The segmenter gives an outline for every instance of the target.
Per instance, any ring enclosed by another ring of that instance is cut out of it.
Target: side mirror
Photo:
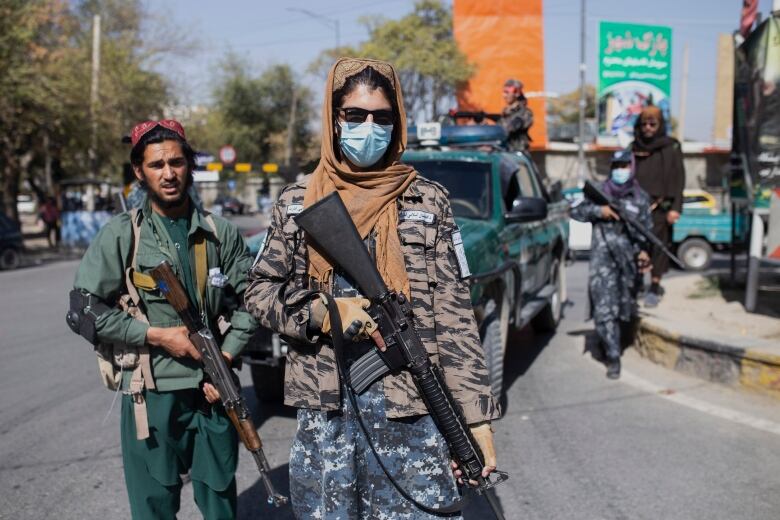
[[[504,215],[506,223],[521,223],[538,221],[543,220],[547,217],[548,210],[547,203],[544,199],[535,197],[518,197],[515,201],[510,211]]]

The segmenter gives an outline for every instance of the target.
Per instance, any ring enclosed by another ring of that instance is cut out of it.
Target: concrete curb
[[[635,344],[636,349],[642,357],[668,368],[711,381],[737,387],[741,387],[780,399],[780,355],[776,354],[778,350],[775,343],[760,338],[730,337],[721,336],[717,338],[707,337],[706,333],[688,334],[677,332],[689,328],[682,324],[678,324],[668,321],[646,316],[641,319]]]

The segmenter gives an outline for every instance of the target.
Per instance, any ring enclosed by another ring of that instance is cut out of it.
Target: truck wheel
[[[9,270],[18,268],[21,262],[21,254],[17,249],[13,248],[9,248],[0,252],[0,270]]]
[[[531,321],[533,327],[536,332],[555,332],[560,321],[562,313],[563,304],[567,296],[566,290],[565,264],[558,259],[552,261],[550,279],[552,284],[554,284],[555,290],[551,296],[549,302]]]
[[[689,238],[682,243],[678,248],[678,255],[685,265],[687,270],[696,271],[701,271],[706,269],[711,265],[713,251],[711,245],[706,240],[699,238]]]
[[[278,403],[282,401],[283,397],[284,382],[285,360],[281,359],[278,366],[258,365],[251,365],[251,374],[256,397],[259,402],[274,403]]]
[[[502,293],[500,308],[493,299],[487,303],[485,309],[485,318],[480,328],[480,335],[485,357],[485,361],[488,372],[491,389],[495,399],[501,400],[503,389],[503,381],[504,361],[509,321],[509,303],[506,293]]]

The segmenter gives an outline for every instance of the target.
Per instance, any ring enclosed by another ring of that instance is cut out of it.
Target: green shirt
[[[186,216],[172,219],[161,215],[156,215],[162,222],[170,238],[175,249],[182,268],[183,276],[183,284],[188,294],[190,300],[194,305],[199,306],[199,300],[196,285],[193,281],[193,267],[190,261],[189,248],[189,239],[188,232],[191,225],[192,210]]]
[[[206,237],[208,268],[219,270],[229,278],[226,287],[214,287],[211,283],[207,284],[204,304],[206,319],[210,329],[220,342],[221,349],[235,357],[240,354],[257,325],[256,321],[243,307],[243,294],[247,286],[246,274],[253,263],[245,244],[236,227],[222,217],[212,216],[217,230],[216,236],[200,210],[193,210],[189,218],[185,243],[179,231],[170,232],[163,217],[153,212],[148,199],[143,207],[140,223],[141,234],[136,258],[137,270],[146,274],[163,260],[168,260],[179,278],[188,286],[193,285],[193,246],[197,233]],[[115,305],[119,297],[125,292],[125,270],[131,260],[133,241],[133,231],[129,212],[115,216],[104,226],[90,245],[80,264],[75,278],[74,287],[97,296],[109,305]],[[183,325],[178,315],[158,289],[138,290],[149,324],[135,319],[117,307],[102,314],[96,323],[98,339],[104,343],[121,343],[137,347],[144,344],[149,326],[170,327]],[[203,377],[201,365],[191,358],[174,358],[161,348],[152,347],[150,351],[154,381],[159,391],[167,391],[198,387]],[[223,338],[218,333],[217,320],[220,315],[224,315],[232,325]],[[176,241],[187,244],[186,255],[181,245],[178,251],[175,245]]]

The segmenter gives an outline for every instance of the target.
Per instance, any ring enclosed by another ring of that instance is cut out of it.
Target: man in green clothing
[[[211,384],[204,382],[199,352],[189,339],[186,328],[147,273],[165,259],[170,263],[218,340],[228,363],[239,354],[258,324],[243,307],[243,294],[252,260],[237,229],[224,219],[201,212],[186,193],[193,180],[194,154],[179,123],[172,120],[142,122],[132,129],[131,161],[136,176],[146,189],[146,199],[141,209],[115,216],[91,243],[79,267],[71,297],[71,308],[83,297],[85,314],[92,316],[92,334],[82,334],[96,344],[109,344],[140,353],[142,368],[146,354],[147,371],[126,369],[121,375],[123,394],[121,421],[121,441],[126,482],[133,519],[174,518],[180,506],[181,474],[191,474],[195,500],[205,519],[235,518],[236,506],[237,435],[218,400],[219,395]],[[127,294],[136,296],[138,313],[126,312]]]

